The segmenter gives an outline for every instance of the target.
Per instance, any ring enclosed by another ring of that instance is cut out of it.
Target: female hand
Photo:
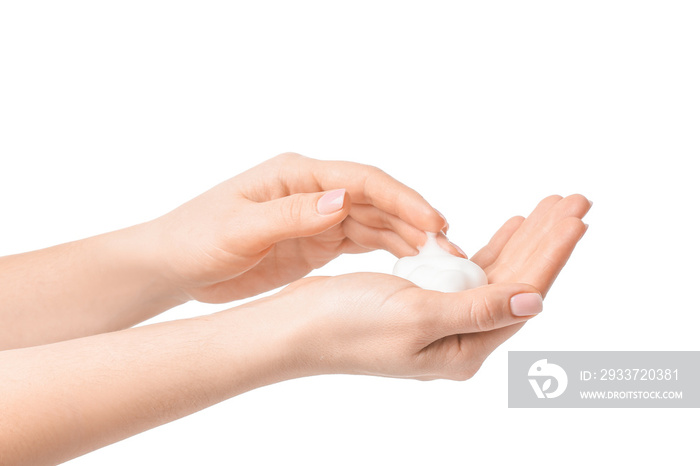
[[[374,375],[429,380],[440,378],[463,380],[471,378],[491,350],[481,343],[481,334],[525,321],[541,311],[542,301],[537,289],[527,284],[508,283],[489,285],[463,292],[447,293],[420,289],[408,281],[391,275],[371,273],[358,273],[333,277],[310,277],[295,282],[276,295],[253,303],[258,318],[270,322],[269,334],[284,333],[282,328],[293,329],[285,350],[288,360],[296,362],[298,376],[338,373]],[[274,315],[265,315],[265,310],[273,310]]]
[[[294,281],[343,253],[358,253],[380,248],[399,256],[416,254],[425,237],[423,231],[439,232],[446,229],[446,220],[416,192],[374,167],[348,162],[320,161],[287,152],[267,161],[221,184],[147,225],[154,237],[164,276],[189,298],[207,302],[226,302],[254,295]],[[440,242],[455,254],[462,254],[441,235]]]
[[[558,195],[552,195],[542,200],[527,218],[517,216],[510,219],[497,231],[488,244],[475,254],[471,259],[485,270],[490,283],[524,282],[535,286],[540,292],[545,297],[559,273],[568,260],[576,245],[588,228],[581,220],[593,205],[588,199],[578,193],[564,198]],[[482,339],[494,349],[517,332],[525,323],[520,323],[485,333]]]
[[[423,379],[446,378],[462,380],[473,376],[489,353],[541,310],[541,296],[548,290],[586,228],[580,219],[591,205],[582,196],[552,197],[543,200],[528,219],[512,218],[474,258],[486,271],[491,284],[460,293],[444,293],[419,289],[410,282],[391,275],[363,273],[331,277],[315,277],[297,281],[279,293],[216,314],[73,339],[55,344],[0,351],[0,372],[12,375],[0,385],[0,446],[5,462],[55,464],[188,414],[253,388],[295,377],[326,373],[354,373]],[[31,322],[46,322],[53,312]],[[51,321],[52,327],[69,319]],[[57,252],[72,251],[72,246]]]
[[[300,361],[308,374],[333,373],[357,373],[422,379],[444,378],[462,380],[472,376],[491,352],[542,309],[541,297],[545,295],[585,231],[581,218],[591,205],[583,196],[575,195],[562,199],[559,195],[545,198],[527,219],[516,217],[508,221],[473,259],[486,270],[490,285],[456,293],[444,293],[420,289],[407,281],[390,275],[362,273],[331,277],[311,277],[292,284],[276,295],[250,304],[275,310],[275,315],[263,319],[275,327],[295,329],[288,347],[293,360]]]

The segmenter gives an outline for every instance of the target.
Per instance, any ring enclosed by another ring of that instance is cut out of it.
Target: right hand
[[[377,168],[352,162],[321,161],[288,152],[269,160],[222,183],[160,218],[145,224],[150,249],[155,250],[156,268],[175,294],[205,302],[226,302],[251,296],[293,282],[344,253],[360,253],[382,248],[400,257],[418,253],[417,249],[425,240],[425,230],[436,233],[447,230],[446,219],[416,192]],[[455,255],[461,253],[440,233],[439,241]]]

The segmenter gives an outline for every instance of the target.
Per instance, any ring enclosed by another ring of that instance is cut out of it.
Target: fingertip
[[[574,193],[567,196],[568,200],[569,199],[580,201],[587,204],[590,204],[590,201],[582,194],[578,193]]]
[[[346,189],[342,188],[325,192],[317,201],[317,212],[322,215],[330,215],[344,210],[349,203],[349,198]]]
[[[588,229],[588,225],[582,221],[582,219],[578,217],[567,217],[560,222],[559,227],[562,231],[564,235],[577,236],[581,238]]]
[[[416,225],[422,230],[434,233],[445,233],[449,225],[445,217],[437,210],[427,205],[422,214],[420,225]]]
[[[564,199],[570,206],[569,208],[572,214],[576,216],[581,217],[585,216],[590,209],[592,205],[591,201],[587,199],[584,195],[576,193],[568,196]]]
[[[437,241],[441,248],[446,251],[453,255],[465,258],[466,260],[467,256],[466,253],[457,245],[448,239],[448,237],[442,232],[438,232],[437,237]]]
[[[446,217],[437,209],[434,208],[434,211],[441,217],[444,222],[444,224],[440,231],[441,231],[446,234],[449,229],[449,224]]]
[[[506,233],[508,238],[521,226],[526,219],[522,216],[518,215],[512,217],[505,222],[501,227],[497,233],[497,235],[500,233]],[[496,237],[496,235],[493,236]]]
[[[556,205],[564,199],[561,195],[555,194],[546,197],[540,201],[532,211],[528,217],[531,222],[538,221],[542,218]]]
[[[458,255],[464,258],[464,259],[468,259],[467,255],[459,246],[454,243],[450,241],[449,242],[449,243],[453,250],[453,254]]]
[[[537,291],[531,291],[529,292],[523,292],[515,294],[510,298],[509,302],[511,313],[516,317],[525,317],[537,315],[543,311],[543,299],[541,294]]]
[[[550,205],[555,203],[563,199],[564,199],[564,197],[558,194],[554,194],[546,197],[540,201],[538,205],[541,204],[546,205]]]
[[[418,215],[413,216],[412,222],[414,226],[423,231],[438,233],[449,227],[446,216],[437,209],[432,206],[425,198],[418,193],[414,191],[416,197],[415,200],[419,202],[420,207],[416,209],[414,208],[413,212]]]
[[[347,190],[344,190],[345,192],[343,196],[343,208],[340,210],[343,211],[345,216],[349,215],[352,205],[352,200],[350,194]]]

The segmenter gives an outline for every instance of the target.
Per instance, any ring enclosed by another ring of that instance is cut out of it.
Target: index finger
[[[392,177],[377,167],[352,162],[340,161],[325,161],[299,156],[298,163],[299,172],[286,172],[288,183],[298,184],[301,179],[309,180],[309,173],[322,191],[334,189],[345,188],[349,194],[352,202],[359,204],[370,204],[388,213],[396,216],[419,229],[437,233],[446,226],[446,219],[436,210],[417,192]]]

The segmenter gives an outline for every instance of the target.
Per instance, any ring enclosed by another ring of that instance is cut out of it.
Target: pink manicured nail
[[[444,221],[444,225],[442,229],[440,230],[444,233],[448,233],[447,232],[449,228],[449,223],[448,223],[446,218],[441,212],[436,209],[434,209]]]
[[[541,312],[543,308],[543,303],[541,295],[537,293],[521,293],[512,297],[510,301],[510,306],[512,314],[516,316],[529,316],[537,314]]]
[[[319,200],[317,204],[317,209],[320,214],[325,215],[331,214],[342,209],[343,207],[346,190],[344,189],[337,189],[325,193]]]
[[[466,258],[467,256],[465,252],[458,246],[450,241],[450,244],[460,253]]]

